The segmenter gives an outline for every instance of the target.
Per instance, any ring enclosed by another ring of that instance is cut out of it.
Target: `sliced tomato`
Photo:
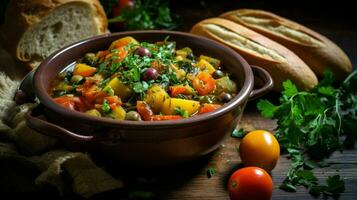
[[[87,107],[83,103],[79,97],[67,96],[62,96],[60,97],[54,98],[54,101],[59,104],[65,107],[70,109],[71,110],[76,110],[82,112],[86,111],[87,109]]]
[[[210,93],[215,89],[216,85],[216,81],[209,73],[205,72],[200,72],[195,78],[192,82],[194,89],[197,90],[198,94],[201,95],[206,95]]]
[[[138,112],[145,121],[152,121],[152,119],[154,115],[154,114],[149,105],[144,101],[137,101],[137,103],[136,107]]]
[[[202,114],[206,113],[211,112],[221,107],[221,105],[217,104],[212,104],[204,103],[201,107],[198,114]]]
[[[154,115],[152,118],[153,121],[159,121],[168,120],[172,120],[183,119],[183,117],[179,115]]]

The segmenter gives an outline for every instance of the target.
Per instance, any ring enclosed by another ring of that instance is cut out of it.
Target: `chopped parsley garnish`
[[[216,174],[217,172],[217,170],[213,167],[209,167],[207,170],[207,177],[210,178]]]
[[[188,118],[189,116],[189,115],[188,111],[179,107],[175,107],[174,111],[175,113],[176,114],[177,114],[183,117],[184,118]]]
[[[241,129],[234,129],[231,134],[231,137],[238,138],[243,138],[244,134],[244,132],[243,128],[239,128]]]
[[[108,101],[105,99],[104,100],[102,105],[102,109],[105,114],[109,114],[111,112],[111,108]]]

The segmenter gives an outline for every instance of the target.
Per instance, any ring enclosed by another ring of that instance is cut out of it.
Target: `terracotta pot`
[[[163,31],[134,31],[109,34],[91,38],[70,45],[49,56],[38,68],[35,73],[33,82],[36,94],[41,103],[39,107],[28,113],[27,118],[27,124],[32,128],[44,134],[59,138],[72,148],[78,147],[85,151],[93,151],[131,165],[152,166],[167,165],[190,160],[209,153],[218,147],[226,135],[231,133],[235,128],[249,99],[257,98],[272,88],[273,84],[271,77],[265,70],[255,66],[251,66],[238,54],[229,48],[209,39],[181,32]],[[78,112],[69,110],[55,103],[48,93],[51,82],[56,77],[58,73],[88,52],[94,52],[105,49],[116,39],[131,35],[139,41],[155,42],[164,40],[168,36],[171,41],[176,41],[178,48],[188,46],[192,49],[196,56],[202,54],[220,59],[223,65],[235,78],[240,91],[232,100],[221,108],[213,112],[181,120],[151,122],[121,121],[105,118],[94,117]],[[258,78],[264,82],[263,86],[259,89],[253,91],[254,79],[253,73]],[[45,119],[40,115],[45,115]]]

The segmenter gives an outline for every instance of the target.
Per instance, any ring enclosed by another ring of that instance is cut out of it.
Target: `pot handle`
[[[270,91],[272,90],[274,83],[273,85],[273,80],[269,73],[264,69],[258,66],[251,65],[252,70],[254,75],[254,82],[256,83],[258,79],[259,81],[260,79],[263,84],[262,87],[261,87],[257,89],[253,89],[249,96],[249,99],[250,101],[258,98],[266,94]]]
[[[32,110],[28,111],[26,115],[26,124],[31,128],[45,135],[61,139],[66,141],[73,142],[88,142],[93,140],[95,136],[92,136],[80,135],[72,132],[64,128],[54,124],[42,118],[38,113],[41,106],[38,106]]]

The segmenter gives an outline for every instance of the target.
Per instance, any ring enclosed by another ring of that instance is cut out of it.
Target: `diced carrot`
[[[183,94],[188,95],[194,94],[194,91],[192,87],[188,85],[173,85],[175,86],[170,86],[169,88],[171,95],[171,96],[175,97],[179,94]]]
[[[184,94],[186,91],[186,87],[181,85],[177,85],[179,86],[170,86],[169,88],[171,95],[171,96],[175,97],[179,94]]]
[[[109,104],[113,104],[120,105],[122,104],[121,99],[117,96],[108,96],[103,98],[107,100]]]
[[[145,121],[152,121],[153,116],[154,114],[152,110],[150,108],[148,104],[144,101],[137,101],[137,103],[136,107],[138,112]]]
[[[154,115],[152,118],[153,121],[159,121],[168,120],[172,120],[183,119],[183,117],[179,115]]]
[[[198,113],[199,114],[201,114],[211,112],[221,107],[221,105],[217,104],[212,104],[204,103],[201,107]]]

